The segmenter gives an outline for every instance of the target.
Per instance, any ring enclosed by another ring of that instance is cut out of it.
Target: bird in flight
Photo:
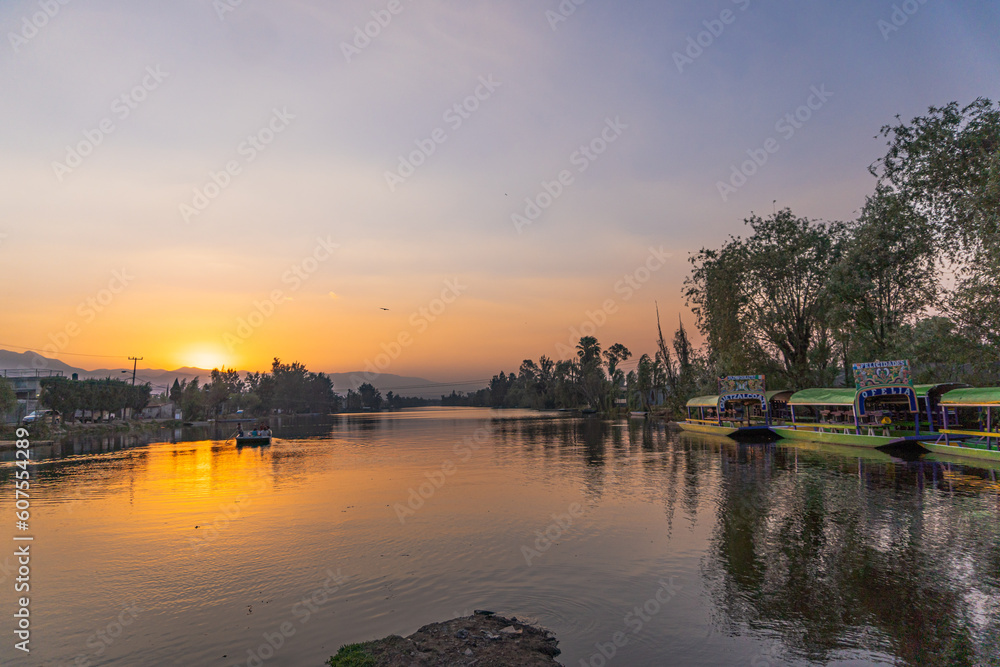
[[[388,308],[380,307],[380,309],[384,311],[388,311],[389,310]]]

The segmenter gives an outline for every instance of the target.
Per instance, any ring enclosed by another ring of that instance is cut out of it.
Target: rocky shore
[[[529,667],[559,665],[555,658],[560,652],[557,638],[548,630],[491,612],[477,610],[474,615],[426,625],[406,638],[394,635],[378,640],[344,646],[326,663],[332,667],[507,667],[513,665]]]

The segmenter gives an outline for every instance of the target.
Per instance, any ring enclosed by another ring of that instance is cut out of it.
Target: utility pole
[[[133,372],[132,385],[134,388],[135,384],[137,362],[139,360],[143,360],[142,356],[137,358],[135,357],[128,357],[129,360],[133,360],[134,362]]]

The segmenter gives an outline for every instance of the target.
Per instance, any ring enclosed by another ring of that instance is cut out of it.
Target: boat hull
[[[921,442],[920,445],[926,449],[934,453],[950,457],[958,457],[996,462],[1000,462],[1000,452],[995,448],[991,450],[986,450],[985,447],[978,447],[973,445],[956,443],[948,445],[931,442]]]
[[[243,437],[237,437],[236,442],[238,446],[254,446],[269,445],[271,442],[271,436],[245,436]]]
[[[774,431],[780,438],[787,439],[871,448],[875,448],[904,443],[904,438],[889,436],[873,436],[848,433],[824,431],[818,431],[810,429],[795,429],[788,427],[774,427]]]
[[[679,427],[686,431],[697,433],[724,436],[729,437],[740,429],[708,424],[704,424],[685,422],[678,422]]]
[[[743,442],[766,442],[777,438],[776,433],[766,426],[751,426],[747,427],[721,426],[709,423],[686,422],[678,422],[678,426],[684,430],[697,433],[716,435],[727,437]]]

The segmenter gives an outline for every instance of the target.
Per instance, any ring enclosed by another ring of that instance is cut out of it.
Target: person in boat
[[[235,437],[240,438],[244,436],[244,433],[242,428],[241,423],[238,423],[237,428],[237,433]]]
[[[258,431],[256,428],[251,431],[251,437],[257,437],[258,435]]]

